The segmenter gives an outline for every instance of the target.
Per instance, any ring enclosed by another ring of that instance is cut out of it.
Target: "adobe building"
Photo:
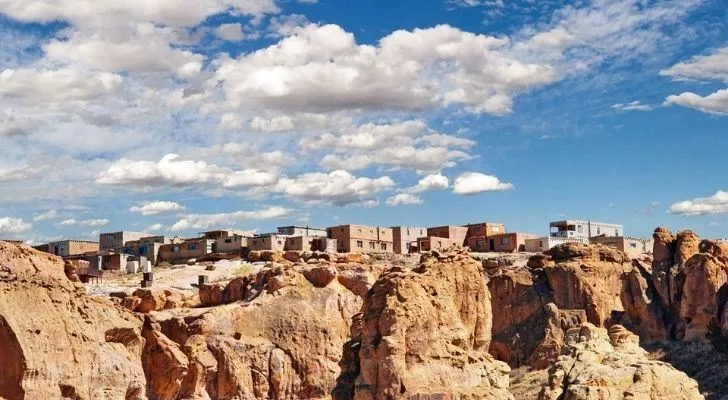
[[[337,240],[338,252],[345,253],[394,253],[393,232],[392,228],[385,228],[361,225],[341,225],[327,228],[328,238]]]
[[[631,258],[639,258],[647,254],[652,254],[654,242],[653,238],[648,239],[632,237],[625,237],[621,236],[617,237],[604,236],[590,237],[590,242],[594,244],[600,244],[620,250],[626,253]]]
[[[314,237],[327,237],[327,230],[322,228],[318,228],[305,226],[287,226],[283,227],[277,227],[277,233],[283,235],[293,236]]]
[[[285,250],[286,240],[289,236],[274,233],[265,234],[256,236],[252,238],[248,239],[248,249],[251,251],[266,251],[264,250],[272,251],[281,252]]]
[[[212,249],[214,240],[199,238],[201,239],[191,239],[181,243],[173,244],[166,244],[161,246],[158,253],[157,262],[167,262],[172,263],[185,262],[190,259],[195,259],[203,256],[212,253]]]
[[[468,228],[467,235],[468,238],[475,237],[487,237],[499,234],[506,233],[506,229],[504,224],[500,223],[486,222],[481,222],[483,223],[468,224],[464,226]]]
[[[396,226],[398,227],[391,227],[393,234],[393,249],[395,254],[404,254],[415,253],[419,251],[418,242],[418,238],[425,237],[427,232],[426,228],[420,227]]]
[[[442,226],[440,227],[435,227],[427,228],[427,237],[435,237],[452,239],[461,246],[466,246],[466,239],[469,229],[468,227],[456,226]]]
[[[242,253],[248,246],[249,237],[237,234],[233,234],[232,236],[224,237],[220,237],[215,240],[212,248],[212,252],[217,253]]]
[[[314,250],[314,237],[306,236],[292,236],[286,238],[284,248],[285,251],[305,251],[309,252]]]
[[[143,238],[152,237],[153,235],[147,233],[143,233],[126,231],[115,232],[103,233],[99,235],[99,248],[96,250],[114,250],[121,249],[128,242],[139,240]]]
[[[312,250],[315,251],[327,253],[337,253],[337,239],[330,239],[326,237],[316,237],[313,241],[313,245]]]
[[[50,243],[32,247],[37,250],[62,257],[66,257],[79,255],[91,252],[95,252],[99,251],[99,242],[79,240],[63,240],[65,241],[50,242]]]
[[[588,239],[572,237],[560,237],[544,236],[525,240],[525,252],[545,252],[556,246],[567,243],[589,243]]]
[[[517,232],[513,232],[511,233],[506,233],[498,235],[494,235],[488,238],[493,240],[494,247],[490,251],[511,253],[518,252],[526,252],[526,240],[537,238],[537,235]]]
[[[421,237],[417,239],[417,245],[420,252],[425,252],[438,249],[448,249],[454,247],[462,247],[462,243],[457,239],[453,239],[438,237],[431,236],[427,237]]]

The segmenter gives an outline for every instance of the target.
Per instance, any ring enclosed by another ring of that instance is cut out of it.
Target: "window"
[[[597,235],[600,235],[601,234],[601,230],[600,227],[597,227]]]
[[[178,252],[180,251],[180,247],[178,246],[174,246],[173,248],[173,252]]]
[[[578,233],[583,233],[583,226],[581,225],[580,224],[577,228]]]
[[[509,237],[506,236],[501,239],[501,244],[503,245],[507,245],[509,242]]]
[[[196,244],[189,244],[188,248],[191,252],[191,250],[196,250]]]
[[[543,240],[539,240],[539,248],[543,248],[544,246]]]
[[[232,243],[232,239],[225,239],[225,243],[228,244]]]
[[[373,242],[369,242],[369,248],[373,250],[375,249],[375,243]]]
[[[358,233],[361,233],[362,232],[361,228],[356,229],[358,230]]]
[[[637,244],[635,243],[630,243],[630,247],[635,248],[637,248]]]
[[[344,232],[344,228],[342,228],[344,227],[340,228],[340,232],[344,233],[342,232]]]
[[[615,236],[621,236],[619,234],[619,230],[617,229],[615,229]]]
[[[363,241],[356,241],[356,244],[357,248],[363,248]]]
[[[485,244],[483,240],[479,240],[477,241],[476,242],[476,249],[481,249],[483,248]]]
[[[282,240],[277,240],[277,244],[279,245],[283,245],[283,244]]]
[[[381,243],[381,250],[385,250],[385,251],[387,250],[387,246],[386,243]]]

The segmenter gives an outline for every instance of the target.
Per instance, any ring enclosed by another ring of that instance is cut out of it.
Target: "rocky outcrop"
[[[0,364],[2,368],[0,375],[0,397],[8,400],[25,399],[95,399],[99,398],[140,399],[145,397],[146,387],[144,372],[140,361],[143,339],[140,331],[141,321],[131,313],[106,301],[98,301],[86,296],[83,286],[68,279],[62,259],[21,246],[12,246],[0,241]]]
[[[507,399],[513,397],[507,392],[509,368],[506,364],[495,360],[488,353],[492,320],[489,291],[481,275],[480,264],[461,251],[444,254],[434,253],[423,258],[420,266],[413,271],[394,266],[380,277],[366,296],[360,319],[360,327],[352,327],[352,341],[346,345],[348,349],[359,348],[358,352],[350,350],[347,354],[357,359],[341,361],[348,368],[344,371],[350,379],[357,373],[353,383],[342,378],[334,394],[336,398],[372,399],[395,398],[476,398]],[[358,372],[352,366],[358,364]]]
[[[728,266],[712,255],[705,253],[693,255],[686,263],[684,269],[684,283],[680,304],[679,315],[685,325],[684,340],[703,339],[707,338],[711,324],[721,319],[720,309],[725,304],[722,292],[728,290],[726,283],[728,279]]]
[[[571,329],[566,333],[566,343],[558,362],[550,368],[548,385],[540,392],[539,400],[623,399],[627,398],[642,399],[661,399],[696,400],[705,398],[699,393],[697,383],[682,372],[663,362],[649,360],[645,351],[638,346],[639,338],[619,325],[612,326],[608,331],[588,323],[579,327]]]

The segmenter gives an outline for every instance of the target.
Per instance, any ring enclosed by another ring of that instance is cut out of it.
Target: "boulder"
[[[607,399],[663,399],[692,400],[705,399],[698,390],[698,384],[684,373],[675,369],[669,364],[648,359],[647,352],[640,348],[638,337],[619,325],[612,326],[609,331],[587,323],[579,327],[570,329],[566,335],[565,345],[558,362],[550,368],[548,382],[539,395],[539,400],[552,400],[563,399],[576,400]]]
[[[150,399],[165,400],[172,400],[177,399],[184,379],[188,371],[188,359],[175,343],[164,335],[159,326],[147,316],[142,331],[145,342],[142,358],[144,370],[147,381],[147,395]]]
[[[354,263],[363,264],[368,262],[369,258],[367,255],[360,253],[345,253],[343,254],[338,254],[337,257],[336,262],[341,263]]]
[[[140,302],[134,311],[141,313],[147,313],[163,309],[167,300],[164,292],[150,289],[137,289],[132,293],[132,297],[140,298]]]

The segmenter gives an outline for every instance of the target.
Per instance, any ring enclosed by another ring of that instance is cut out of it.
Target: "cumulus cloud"
[[[122,185],[144,187],[166,185],[176,187],[185,187],[210,184],[229,188],[252,187],[271,185],[277,181],[279,175],[275,173],[250,169],[236,171],[202,161],[180,160],[180,156],[176,154],[167,154],[159,162],[145,161],[134,161],[126,159],[119,160],[100,173],[96,179],[97,183],[107,185]]]
[[[642,104],[638,99],[637,101],[633,101],[629,103],[618,103],[611,106],[611,108],[620,111],[649,111],[653,109],[653,106],[645,104]]]
[[[26,232],[32,229],[32,224],[24,221],[23,219],[18,218],[6,217],[2,217],[0,220],[0,233],[21,233]]]
[[[52,70],[41,70],[29,68],[22,69],[6,69],[0,72],[0,93],[6,97],[35,105],[42,104],[93,100],[118,88],[122,81],[121,75],[106,73],[100,73],[90,74],[80,70],[68,68]]]
[[[154,202],[149,202],[139,205],[131,207],[128,211],[135,213],[139,213],[146,216],[151,215],[157,215],[166,213],[182,211],[185,207],[175,202],[167,201],[152,201]]]
[[[411,187],[405,189],[404,192],[409,193],[421,193],[429,191],[443,190],[449,188],[449,179],[445,176],[441,174],[430,174],[419,180],[417,184]]]
[[[218,26],[215,30],[215,34],[218,38],[229,41],[239,41],[243,39],[244,35],[242,29],[242,25],[238,23],[231,23],[229,24],[223,24]]]
[[[232,59],[219,59],[216,77],[223,85],[230,104],[260,106],[266,108],[305,111],[331,111],[345,109],[418,109],[437,104],[458,104],[475,113],[489,113],[499,115],[511,112],[512,96],[526,89],[553,82],[558,78],[555,72],[549,65],[526,64],[508,56],[501,48],[508,43],[504,39],[469,33],[447,25],[409,31],[399,30],[381,39],[378,46],[358,45],[353,35],[336,25],[309,25],[292,29],[292,34],[275,45]]]
[[[670,206],[668,210],[669,214],[676,214],[688,217],[703,215],[728,213],[728,192],[719,190],[713,195],[709,197],[696,198],[691,200],[687,200],[675,203]]]
[[[453,193],[460,195],[472,195],[485,192],[504,191],[514,189],[514,186],[510,183],[501,182],[497,177],[480,173],[472,172],[465,172],[456,178],[453,187]]]
[[[661,75],[670,77],[676,80],[694,80],[705,81],[716,80],[728,83],[728,47],[724,47],[709,55],[698,55],[687,61],[679,63],[667,69],[660,71]],[[691,92],[684,92],[678,95],[671,95],[666,98],[664,105],[678,105],[698,110],[712,115],[728,115],[728,88],[704,96]]]
[[[691,92],[685,92],[678,95],[672,95],[668,96],[665,102],[665,105],[680,105],[686,107],[695,109],[709,114],[720,115],[728,115],[728,89],[722,89],[706,96],[701,96]]]
[[[289,216],[294,210],[281,207],[269,207],[263,209],[252,211],[238,211],[230,213],[208,214],[186,214],[173,225],[170,228],[171,231],[185,231],[195,229],[223,228],[243,222],[281,218]]]
[[[387,206],[410,205],[418,205],[423,203],[423,200],[418,196],[413,194],[405,193],[400,193],[390,197],[386,201]]]
[[[387,176],[372,179],[363,177],[356,177],[345,170],[338,170],[327,173],[306,173],[293,178],[282,178],[272,190],[297,201],[310,202],[325,202],[340,206],[356,203],[363,203],[374,200],[378,193],[395,185],[394,181]]]

